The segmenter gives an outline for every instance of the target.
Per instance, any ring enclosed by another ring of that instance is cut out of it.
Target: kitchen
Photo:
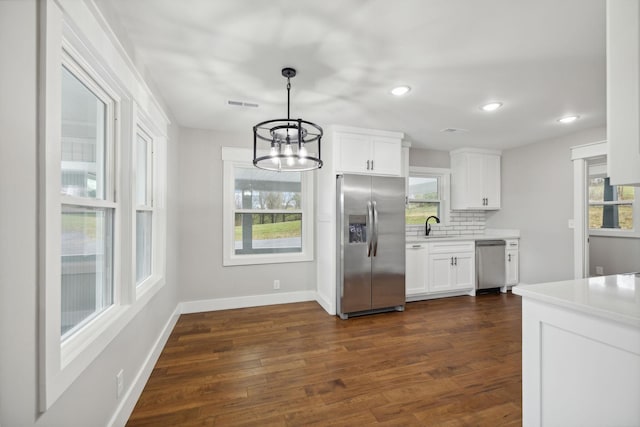
[[[330,8],[333,18],[319,23],[308,17],[328,13],[319,5],[296,13],[305,18],[278,37],[280,28],[290,28],[279,18],[291,5],[284,2],[238,13],[211,9],[211,16],[225,15],[206,24],[196,9],[176,12],[165,1],[153,6],[139,1],[127,10],[123,2],[58,2],[73,21],[64,31],[86,35],[90,45],[129,56],[129,60],[112,62],[123,70],[140,68],[119,84],[141,79],[139,108],[169,110],[166,137],[166,280],[163,286],[139,299],[146,303],[123,317],[125,325],[111,332],[102,349],[72,379],[54,386],[58,398],[44,412],[38,402],[39,324],[41,292],[38,255],[39,185],[37,117],[38,38],[37,1],[2,2],[2,54],[15,60],[2,63],[3,109],[9,131],[6,141],[25,141],[20,144],[3,144],[3,241],[23,242],[23,246],[5,245],[2,283],[0,424],[39,425],[69,424],[68,411],[79,421],[110,420],[115,412],[127,409],[122,397],[116,398],[114,378],[123,370],[126,397],[141,392],[145,375],[149,374],[178,315],[185,313],[317,300],[329,313],[336,300],[321,290],[316,276],[327,271],[320,240],[323,233],[316,228],[312,257],[297,262],[225,265],[225,162],[229,161],[223,148],[251,149],[251,127],[262,120],[285,115],[285,88],[279,69],[295,64],[299,73],[292,81],[291,104],[294,118],[300,116],[326,127],[328,148],[331,125],[404,133],[404,156],[401,165],[408,174],[426,168],[436,173],[453,169],[450,151],[467,147],[500,151],[500,209],[477,212],[459,222],[475,222],[476,231],[507,230],[510,237],[519,237],[519,283],[540,283],[574,278],[574,163],[571,148],[607,140],[605,113],[605,2],[543,2],[527,11],[530,19],[522,18],[525,3],[499,2],[470,14],[468,2],[456,2],[439,17],[431,17],[427,6],[417,15],[398,8],[382,15],[373,1],[371,11],[354,1],[350,13]],[[252,33],[265,22],[275,22],[269,33],[279,49],[250,49],[237,34]],[[347,17],[358,16],[389,25],[388,29],[358,21],[358,35],[344,32]],[[441,224],[431,224],[434,235],[445,232],[457,215],[449,209],[440,212]],[[335,213],[326,205],[316,205],[312,224],[318,228]],[[221,31],[201,39],[176,25],[182,19],[186,27]],[[387,92],[400,83],[414,87],[408,95],[396,98]],[[591,265],[603,267],[604,275],[619,272],[594,254]],[[491,113],[479,110],[483,102],[501,100],[503,107]],[[408,82],[409,67],[398,67],[406,54],[418,61]],[[412,31],[424,26],[432,32],[412,45]],[[581,117],[570,125],[556,122],[569,112]],[[499,23],[489,36],[483,36],[481,22]],[[637,249],[626,247],[621,258],[637,261]],[[233,33],[233,43],[217,45],[216,39]],[[229,105],[228,100],[262,104],[258,107]],[[314,188],[321,186],[323,169],[315,173]],[[541,22],[558,32],[537,33]],[[529,31],[525,38],[514,35],[524,24]],[[148,37],[157,23],[167,31]],[[319,48],[308,55],[307,46],[315,40]],[[290,50],[302,57],[291,60],[284,54]],[[213,49],[218,60],[202,60]],[[158,54],[160,65],[144,65]],[[418,239],[420,225],[407,230]],[[441,26],[453,29],[451,34],[438,32]],[[327,86],[336,97],[326,99]],[[345,65],[346,58],[355,58],[355,64]],[[189,84],[180,89],[176,78]],[[254,78],[241,73],[251,68]],[[459,37],[472,31],[475,38]],[[609,243],[616,238],[598,236]],[[97,30],[112,27],[105,35]],[[323,145],[323,159],[330,160]],[[624,238],[625,245],[638,238]],[[22,40],[8,46],[7,40]]]

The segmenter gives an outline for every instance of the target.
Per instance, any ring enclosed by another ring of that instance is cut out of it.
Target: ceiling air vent
[[[228,100],[228,104],[231,105],[235,106],[244,107],[258,108],[260,104],[249,102],[240,101]]]
[[[443,128],[445,129],[441,129],[440,132],[445,133],[460,133],[469,132],[469,130],[468,129],[456,128]]]

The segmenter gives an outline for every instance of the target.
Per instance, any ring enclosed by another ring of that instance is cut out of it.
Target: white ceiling
[[[503,149],[573,133],[579,130],[605,125],[605,0],[182,0],[100,0],[96,2],[118,31],[124,31],[138,63],[143,65],[180,126],[246,132],[248,144],[254,123],[286,116],[286,80],[279,71],[286,65],[298,69],[298,75],[292,79],[291,115],[322,125],[337,124],[405,132],[416,147],[446,150],[467,146]],[[490,114],[479,110],[480,105],[491,100],[503,101],[504,107]],[[413,87],[405,97],[394,97],[388,90],[401,83]],[[570,125],[562,125],[555,120],[567,114],[578,114],[582,118]],[[260,108],[230,106],[228,100],[258,103]],[[442,133],[443,128],[461,128],[469,132]]]

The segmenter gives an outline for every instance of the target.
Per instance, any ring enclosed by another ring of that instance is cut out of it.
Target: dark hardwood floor
[[[511,294],[488,294],[475,297],[458,297],[408,303],[405,312],[393,312],[343,320],[329,315],[315,302],[301,303],[182,315],[177,323],[129,420],[127,426],[195,426],[210,425],[233,426],[385,425],[394,426],[459,425],[477,426],[521,425],[521,298]]]

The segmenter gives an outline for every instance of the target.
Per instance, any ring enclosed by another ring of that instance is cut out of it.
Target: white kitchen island
[[[523,297],[522,306],[523,426],[640,426],[640,276],[629,274],[529,285],[520,285],[513,288],[513,293]]]

